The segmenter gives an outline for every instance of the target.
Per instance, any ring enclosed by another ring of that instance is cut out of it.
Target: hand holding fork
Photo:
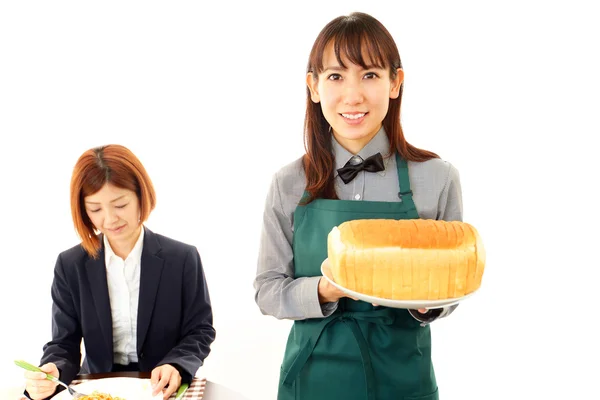
[[[57,385],[61,385],[65,387],[74,399],[78,399],[87,395],[78,392],[63,382],[58,379],[59,373],[58,369],[54,363],[47,363],[40,367],[33,365],[21,360],[16,360],[14,364],[26,370],[25,374],[26,382],[26,389],[31,399],[36,400],[46,398],[54,394]]]

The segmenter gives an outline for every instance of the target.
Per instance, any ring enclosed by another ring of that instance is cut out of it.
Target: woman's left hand
[[[164,364],[153,369],[151,373],[151,382],[153,389],[152,395],[155,396],[163,390],[163,400],[168,399],[180,386],[182,380],[179,371],[170,364]]]

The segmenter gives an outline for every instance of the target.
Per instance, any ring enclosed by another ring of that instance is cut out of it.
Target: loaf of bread
[[[410,220],[375,219],[347,221],[332,229],[328,236],[328,260],[334,281],[346,288],[366,295],[393,300],[441,300],[461,297],[473,292],[480,287],[485,265],[485,253],[482,241],[476,229],[468,223],[418,219]]]

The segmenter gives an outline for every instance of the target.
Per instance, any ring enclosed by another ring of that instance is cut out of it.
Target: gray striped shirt
[[[299,320],[309,318],[323,318],[334,312],[338,303],[319,304],[317,288],[320,276],[295,278],[292,246],[293,232],[293,213],[305,190],[306,181],[301,158],[280,169],[274,176],[266,199],[258,260],[257,274],[254,283],[256,301],[262,313],[281,319]],[[409,176],[415,204],[420,217],[424,219],[451,220],[462,221],[462,200],[459,173],[449,162],[438,159],[432,159],[425,162],[408,162]],[[398,176],[395,157],[386,157],[390,151],[388,139],[382,128],[372,140],[355,156],[345,149],[331,136],[337,169],[342,167],[353,157],[364,159],[379,152],[384,156],[385,170],[375,173],[362,171],[346,185],[336,173],[335,180],[336,193],[341,200],[370,201],[398,201]],[[444,309],[440,317],[448,316],[455,306]],[[431,322],[431,320],[419,318],[416,312],[410,312],[417,320]]]

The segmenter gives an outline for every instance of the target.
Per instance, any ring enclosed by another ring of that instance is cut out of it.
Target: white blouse
[[[105,257],[105,262],[112,319],[113,343],[113,362],[122,365],[138,362],[136,346],[137,330],[137,319],[140,283],[140,271],[144,232],[143,226],[139,237],[132,250],[125,260],[115,254],[104,235]]]

